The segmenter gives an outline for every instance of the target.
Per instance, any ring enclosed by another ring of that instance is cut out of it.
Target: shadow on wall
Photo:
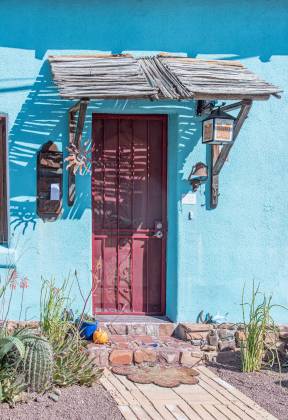
[[[10,188],[10,198],[11,226],[12,232],[19,229],[24,234],[28,228],[35,229],[38,217],[36,213],[36,172],[37,153],[45,142],[50,140],[59,144],[65,156],[68,134],[68,110],[73,102],[61,99],[58,91],[52,80],[49,62],[45,61],[34,84],[31,88],[30,92],[10,132],[9,141],[10,175],[12,180]],[[87,204],[87,192],[85,192],[85,184],[87,184],[87,178],[81,176],[78,182],[79,190],[75,204],[72,208],[68,207],[65,195],[67,188],[66,170],[64,173],[64,194],[62,218],[80,218]]]
[[[9,141],[10,177],[13,181],[10,186],[10,196],[11,228],[12,232],[19,229],[24,234],[28,228],[35,229],[37,220],[36,209],[36,160],[37,152],[41,147],[45,143],[49,140],[56,141],[61,141],[66,121],[66,114],[69,104],[64,101],[60,101],[57,91],[51,80],[49,64],[45,62],[42,67],[38,76],[34,84],[31,88],[30,92],[10,132]]]
[[[30,0],[28,7],[26,2],[15,0],[1,0],[1,20],[0,37],[2,47],[8,47],[35,50],[37,58],[42,58],[48,49],[92,49],[111,50],[116,54],[124,50],[163,51],[184,51],[193,56],[200,52],[204,54],[217,54],[222,53],[235,55],[236,59],[259,56],[261,61],[269,61],[271,55],[286,55],[288,51],[287,39],[288,35],[288,9],[286,0],[274,0],[271,8],[271,0],[241,0],[234,2],[223,0],[216,5],[214,0],[189,1],[185,0],[176,1],[158,0],[127,0],[119,2],[119,0],[91,0],[84,3],[79,0],[70,0],[68,5],[66,0]]]
[[[272,55],[288,55],[288,46],[286,40],[288,36],[288,10],[286,0],[274,0],[272,9],[270,0],[242,0],[236,3],[226,0],[221,1],[216,8],[213,0],[168,2],[164,0],[155,1],[127,0],[120,2],[116,0],[109,0],[105,3],[99,0],[92,0],[84,4],[79,0],[71,0],[67,8],[67,0],[30,1],[28,9],[26,3],[18,0],[2,0],[1,5],[1,17],[0,38],[2,47],[26,49],[35,51],[36,57],[42,59],[48,49],[61,50],[99,50],[119,53],[124,50],[161,51],[182,51],[193,57],[199,54],[218,54],[222,52],[232,59],[242,59],[259,56],[261,61],[268,61]],[[58,141],[66,145],[67,129],[67,111],[72,103],[60,100],[55,87],[51,81],[49,64],[45,62],[11,131],[10,138],[10,166],[12,173],[11,198],[12,229],[22,229],[23,233],[29,228],[35,229],[37,218],[35,211],[35,174],[36,154],[42,144],[49,140]],[[164,113],[180,112],[179,125],[189,119],[191,133],[181,134],[179,152],[182,153],[184,171],[181,178],[186,177],[185,166],[188,152],[184,145],[189,141],[189,152],[198,140],[198,133],[194,131],[196,127],[191,115],[192,107],[186,111],[186,105],[180,105],[178,111],[172,107],[166,109],[160,106],[158,111]],[[85,177],[77,180],[78,191],[77,200],[72,209],[68,208],[64,200],[64,209],[63,218],[80,218],[90,199],[90,188]],[[125,101],[111,105],[109,112],[148,112],[148,107],[140,107]],[[183,182],[180,186],[180,194],[185,193],[190,186]],[[64,192],[67,187],[67,178],[64,172]],[[27,90],[28,86],[14,88]],[[205,193],[209,199],[209,192],[207,187]],[[152,106],[153,112],[157,112],[157,107]],[[103,104],[99,103],[95,106],[100,108]]]
[[[11,231],[24,234],[29,230],[35,230],[39,218],[36,212],[36,172],[37,153],[45,142],[50,141],[57,142],[64,153],[64,159],[67,155],[68,129],[68,110],[75,101],[64,100],[60,98],[58,91],[52,80],[49,62],[46,59],[41,68],[39,74],[31,90],[18,115],[9,135],[9,149],[11,180],[10,193]],[[173,148],[172,153],[178,152],[178,158],[172,160],[170,171],[173,175],[173,182],[168,182],[168,186],[175,185],[175,173],[178,173],[180,189],[170,192],[171,196],[180,198],[192,188],[187,181],[192,165],[191,155],[200,137],[200,125],[196,123],[194,101],[173,102],[129,101],[119,101],[94,101],[89,108],[84,128],[83,139],[90,135],[91,125],[91,112],[134,113],[144,114],[149,113],[169,114],[169,148]],[[77,176],[76,185],[76,200],[72,207],[67,206],[67,171],[64,169],[63,186],[63,211],[61,219],[80,219],[87,208],[91,208],[91,189],[90,176]]]

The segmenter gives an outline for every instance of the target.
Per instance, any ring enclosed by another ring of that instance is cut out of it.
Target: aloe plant
[[[53,379],[53,383],[61,387],[70,386],[75,384],[91,386],[102,374],[103,370],[95,367],[93,364],[93,360],[89,359],[87,354],[83,345],[83,341],[79,335],[79,331],[76,329],[68,336],[54,348],[54,360]]]

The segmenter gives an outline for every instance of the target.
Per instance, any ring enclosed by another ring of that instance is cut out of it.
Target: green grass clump
[[[277,338],[278,328],[271,315],[272,308],[280,305],[272,304],[272,296],[267,297],[264,293],[260,292],[260,284],[255,288],[254,280],[253,282],[251,298],[250,302],[245,302],[244,295],[245,287],[243,288],[242,297],[242,310],[243,324],[242,326],[245,339],[240,342],[241,358],[242,372],[252,372],[259,371],[263,365],[263,358],[265,353],[270,355],[269,356],[268,364],[272,366],[277,358],[279,369],[280,367],[278,352],[276,344]],[[269,340],[267,340],[267,336],[269,333]]]
[[[54,354],[53,381],[54,384],[63,387],[76,384],[91,386],[102,374],[102,369],[96,368],[93,364],[93,360],[89,359],[88,354],[85,350],[85,342],[80,336],[79,330],[65,315],[66,308],[70,306],[70,292],[71,288],[68,280],[64,280],[61,286],[56,288],[54,281],[43,280],[41,295],[41,312],[40,316],[42,333],[46,336],[52,345]]]

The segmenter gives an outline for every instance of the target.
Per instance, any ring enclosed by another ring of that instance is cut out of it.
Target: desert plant
[[[16,369],[11,370],[11,369],[7,370],[2,368],[0,370],[0,402],[7,402],[10,406],[14,406],[17,401],[21,401],[23,392],[25,391],[26,387],[23,375],[19,375]]]
[[[14,406],[16,402],[20,400],[23,392],[27,388],[24,380],[24,376],[19,374],[18,368],[20,361],[24,356],[25,352],[25,346],[19,338],[12,336],[4,336],[4,330],[2,330],[0,341],[0,402],[7,402],[9,405]]]
[[[68,305],[69,307],[70,299],[70,294],[71,286],[69,282],[69,278],[66,278],[60,287],[56,287],[54,280],[46,280],[42,279],[42,283],[40,299],[40,327],[42,332],[49,340],[52,344],[57,343],[63,339],[69,331],[70,323],[65,315],[65,310]]]
[[[53,376],[53,380],[54,384],[64,387],[76,384],[91,386],[102,374],[102,369],[94,368],[93,361],[89,359],[87,354],[83,345],[83,341],[79,334],[79,332],[76,328],[72,333],[55,348],[55,358]]]
[[[13,335],[0,338],[0,351],[1,371],[5,373],[17,372],[23,379],[23,386],[25,389],[39,392],[44,391],[51,383],[52,376],[53,358],[52,348],[48,341],[43,337],[35,335],[29,330],[22,329],[13,333]]]
[[[40,316],[41,322],[40,326],[43,333],[48,339],[52,345],[54,354],[53,379],[54,384],[60,386],[68,386],[74,384],[80,384],[91,385],[101,374],[102,370],[95,368],[92,361],[88,358],[88,354],[85,350],[85,342],[81,339],[79,329],[73,323],[69,321],[69,317],[65,316],[69,311],[67,313],[67,305],[70,301],[70,285],[68,280],[65,280],[60,287],[56,289],[54,281],[44,281],[42,286],[41,299],[41,312]],[[85,313],[82,310],[81,314]]]
[[[50,344],[45,338],[42,337],[37,339],[33,338],[24,338],[23,340],[25,347],[25,354],[23,360],[21,364],[21,370],[25,376],[25,382],[27,385],[27,389],[38,392],[43,392],[50,386],[52,378],[53,360],[53,353],[52,348]]]
[[[253,280],[251,299],[250,302],[245,302],[244,293],[245,295],[245,286],[243,287],[242,298],[242,312],[243,322],[242,326],[244,339],[240,341],[242,372],[250,372],[259,371],[262,367],[265,350],[267,350],[270,356],[268,363],[273,366],[276,358],[280,369],[280,366],[278,352],[276,342],[277,333],[278,329],[271,315],[271,310],[276,306],[282,306],[278,305],[272,304],[272,296],[267,297],[264,293],[260,292],[260,284],[256,288]],[[265,339],[269,333],[269,342]],[[248,317],[247,314],[247,308],[248,310]]]
[[[25,346],[24,344],[19,337],[13,335],[11,336],[4,336],[0,338],[0,360],[2,363],[4,359],[6,364],[7,363],[7,358],[11,358],[11,362],[8,361],[9,365],[14,367],[14,364],[25,356]]]

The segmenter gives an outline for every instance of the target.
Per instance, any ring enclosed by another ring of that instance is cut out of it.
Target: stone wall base
[[[97,366],[115,366],[135,364],[160,364],[194,366],[201,364],[207,361],[217,361],[221,363],[228,362],[240,349],[241,342],[245,341],[245,335],[242,326],[230,323],[222,324],[168,323],[143,323],[101,322],[99,327],[107,331],[110,339],[108,344],[104,345],[89,343],[87,349],[89,355]],[[267,344],[276,343],[280,355],[284,360],[288,359],[288,324],[279,326],[276,332],[268,329],[266,337]],[[35,321],[20,322],[8,321],[8,330],[12,332],[16,328],[24,328],[39,329],[39,322]]]

